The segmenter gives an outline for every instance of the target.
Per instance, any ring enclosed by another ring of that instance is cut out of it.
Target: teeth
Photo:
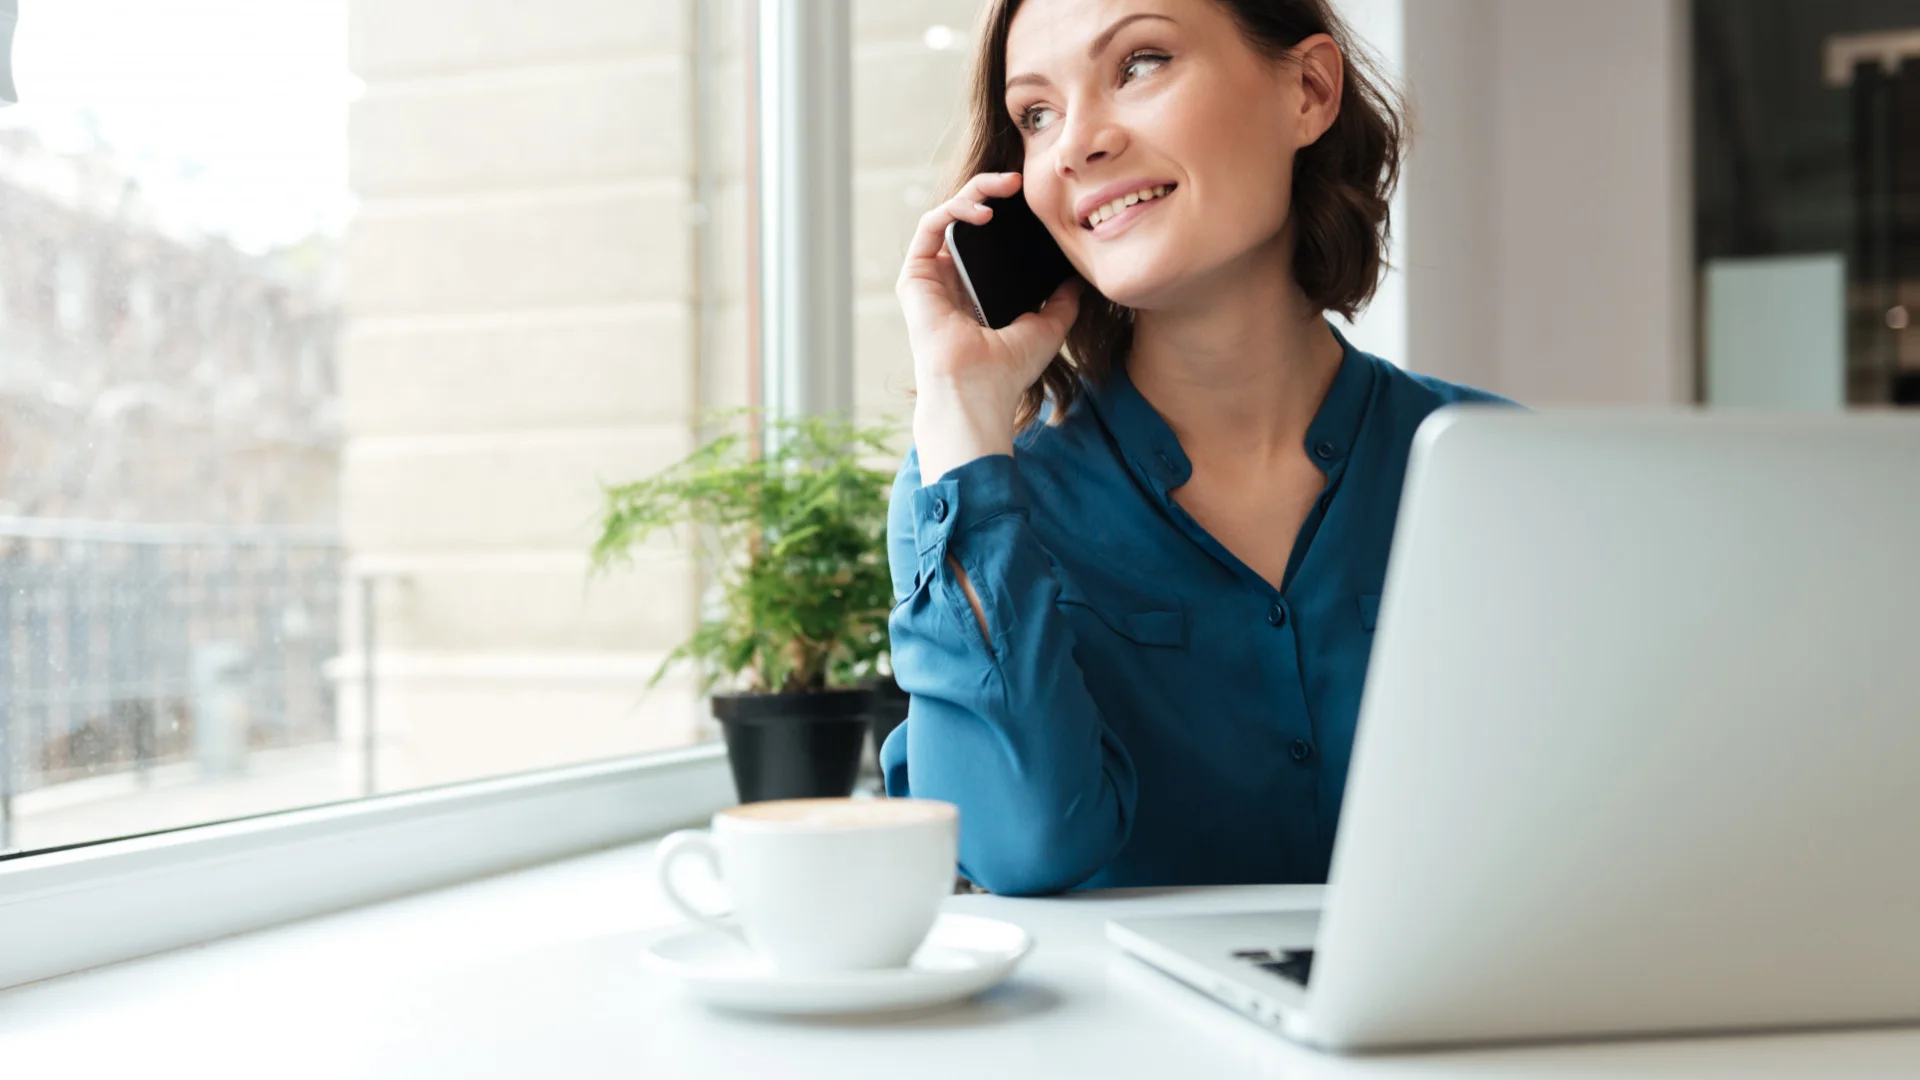
[[[1127,194],[1097,208],[1087,218],[1087,226],[1092,229],[1135,203],[1164,196],[1169,190],[1169,185],[1159,185]]]

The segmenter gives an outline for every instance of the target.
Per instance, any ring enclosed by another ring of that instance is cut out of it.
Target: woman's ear
[[[1340,111],[1344,84],[1344,58],[1332,37],[1326,34],[1317,34],[1303,40],[1290,52],[1294,61],[1292,76],[1300,92],[1298,110],[1292,118],[1296,125],[1297,144],[1302,147],[1313,144],[1333,125]]]

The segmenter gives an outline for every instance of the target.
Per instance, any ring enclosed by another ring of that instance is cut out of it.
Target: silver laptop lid
[[[1309,1000],[1316,1042],[1344,1046],[1920,1018],[1920,421],[1902,416],[1799,417],[1554,415],[1458,410],[1436,414],[1416,438],[1367,686]]]

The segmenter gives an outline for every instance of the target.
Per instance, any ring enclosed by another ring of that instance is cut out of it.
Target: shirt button
[[[1285,624],[1287,616],[1283,606],[1276,603],[1269,609],[1268,620],[1273,627],[1280,627]]]
[[[1322,441],[1315,446],[1314,453],[1317,458],[1323,461],[1329,461],[1335,456],[1335,447],[1330,442]]]
[[[932,519],[936,522],[945,522],[949,512],[949,506],[945,498],[936,498],[933,502],[931,508]]]
[[[1297,763],[1305,763],[1312,755],[1312,746],[1305,740],[1296,739],[1292,742],[1289,752],[1291,759]]]

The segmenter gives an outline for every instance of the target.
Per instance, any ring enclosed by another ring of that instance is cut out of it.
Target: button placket
[[[1286,687],[1282,692],[1297,703],[1299,717],[1305,718],[1308,714],[1297,653],[1294,646],[1293,615],[1283,598],[1272,602],[1267,610],[1266,619],[1270,626],[1282,632],[1277,639],[1280,649],[1280,662],[1285,668]],[[1315,748],[1310,734],[1294,727],[1293,731],[1283,732],[1282,738],[1293,735],[1282,744],[1284,753],[1294,765],[1310,768],[1315,758]]]

